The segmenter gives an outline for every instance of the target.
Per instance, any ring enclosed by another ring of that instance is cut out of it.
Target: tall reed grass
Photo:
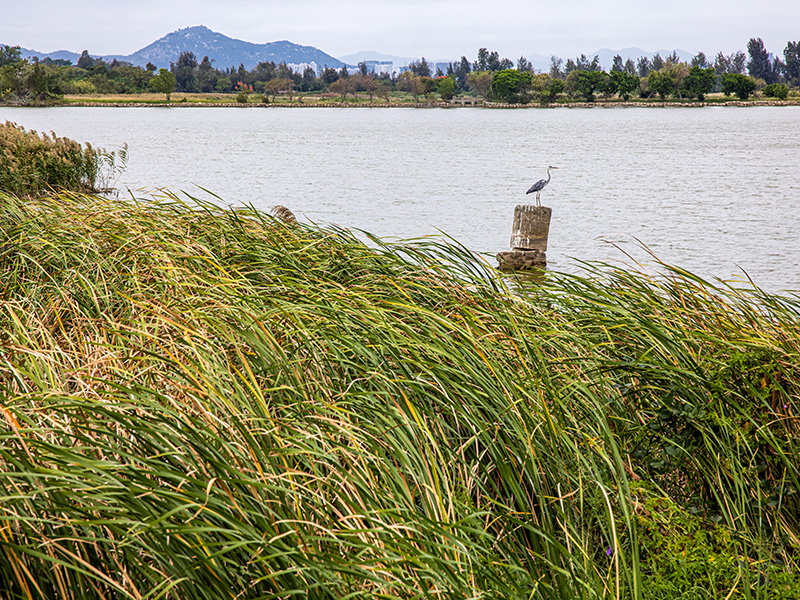
[[[33,201],[0,194],[0,596],[6,598],[125,599],[298,598],[798,598],[798,405],[800,310],[798,298],[714,285],[670,266],[659,277],[608,268],[585,277],[549,274],[542,284],[516,292],[482,260],[455,244],[427,240],[394,245],[374,238],[367,245],[346,230],[283,224],[251,208],[226,209],[170,196],[155,202],[110,200],[72,193]]]
[[[29,131],[11,122],[0,123],[0,191],[17,195],[36,196],[58,190],[68,190],[80,192],[95,192],[100,180],[104,158],[114,159],[116,155],[94,148],[89,144],[83,145],[71,139],[57,137],[54,132],[49,136],[45,133],[40,135],[35,131]]]

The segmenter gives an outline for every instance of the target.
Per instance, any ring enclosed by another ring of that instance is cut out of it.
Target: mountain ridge
[[[338,69],[345,65],[352,66],[363,60],[391,61],[395,66],[404,66],[420,58],[384,54],[376,51],[361,51],[336,58],[313,46],[304,46],[285,40],[259,44],[236,39],[214,31],[203,25],[196,25],[171,32],[129,55],[105,55],[99,56],[107,61],[117,60],[144,67],[149,62],[160,68],[169,68],[172,62],[176,62],[181,52],[193,52],[199,63],[205,55],[212,60],[217,68],[237,68],[241,63],[248,71],[261,62],[284,62],[288,64],[316,63],[319,69],[326,66]],[[611,69],[613,58],[618,53],[625,61],[629,58],[635,60],[643,56],[651,58],[658,53],[664,58],[674,51],[663,49],[649,53],[636,46],[617,50],[603,48],[586,56],[590,59],[598,55],[602,69]],[[75,64],[81,54],[66,50],[44,53],[21,47],[23,57],[45,58],[70,60]],[[530,52],[526,57],[538,71],[549,72],[551,57]],[[693,55],[683,50],[675,50],[681,60],[690,61]],[[459,59],[426,59],[430,64],[454,61]]]
[[[236,39],[214,31],[202,25],[179,29],[171,32],[129,55],[101,55],[100,58],[107,61],[117,60],[144,67],[149,62],[160,68],[169,68],[171,63],[176,61],[182,52],[193,52],[199,63],[205,55],[215,63],[215,67],[223,69],[230,67],[237,68],[241,63],[248,70],[252,69],[260,62],[284,62],[288,64],[316,63],[319,68],[326,67],[340,68],[345,64],[338,59],[312,46],[304,46],[284,40],[259,44]],[[66,58],[76,63],[79,54],[61,50],[53,53],[41,53],[29,50],[23,50],[23,56],[35,56],[39,58]]]

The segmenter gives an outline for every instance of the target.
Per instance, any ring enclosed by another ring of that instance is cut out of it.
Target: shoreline
[[[403,103],[364,103],[320,102],[294,103],[276,103],[198,102],[184,101],[164,103],[148,102],[75,102],[40,105],[26,105],[0,104],[0,107],[27,108],[107,107],[114,108],[142,107],[147,108],[240,108],[244,109],[255,108],[351,108],[355,109],[382,108],[433,108],[454,109],[458,108],[499,109],[544,109],[573,108],[678,108],[780,106],[800,106],[800,100],[755,100],[749,101],[732,100],[723,102],[657,101],[636,102],[614,101],[553,103],[544,104],[540,103],[518,104],[483,102],[467,104],[463,102]]]

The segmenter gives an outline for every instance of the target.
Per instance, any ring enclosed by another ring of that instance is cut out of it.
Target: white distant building
[[[380,75],[385,73],[390,75],[393,71],[393,61],[364,60],[368,73],[372,73]]]
[[[319,69],[316,62],[313,61],[309,63],[287,63],[287,68],[289,68],[292,72],[297,73],[302,75],[306,68],[312,68],[315,74],[318,75],[319,73]]]

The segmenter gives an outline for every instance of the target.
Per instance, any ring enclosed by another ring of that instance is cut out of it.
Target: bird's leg
[[[540,195],[541,191],[537,191],[536,198],[536,200],[537,206],[541,206],[540,203]]]

